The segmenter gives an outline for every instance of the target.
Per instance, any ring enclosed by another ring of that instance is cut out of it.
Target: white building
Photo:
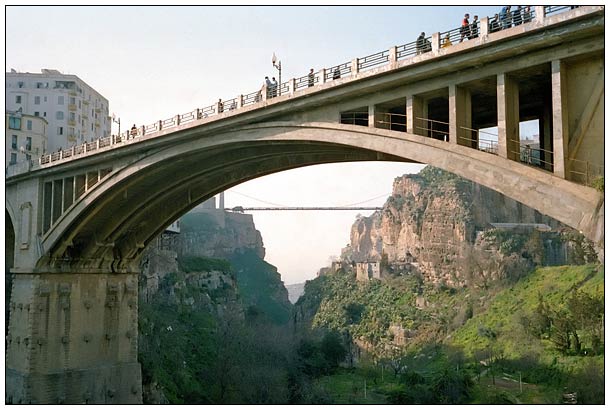
[[[47,144],[47,121],[43,118],[29,115],[25,115],[20,112],[7,112],[5,114],[5,147],[6,159],[5,166],[12,165],[25,160],[29,161],[37,158],[45,151]]]
[[[48,139],[47,153],[102,137],[109,136],[111,131],[111,119],[108,115],[109,111],[108,100],[75,75],[63,74],[56,70],[42,69],[40,73],[20,73],[12,69],[6,75],[6,80],[5,106],[7,111],[18,111],[20,108],[23,114],[44,118],[48,123],[47,135]]]

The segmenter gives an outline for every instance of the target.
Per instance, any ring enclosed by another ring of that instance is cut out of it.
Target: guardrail
[[[470,134],[470,138],[462,134],[457,137],[461,141],[466,141],[470,142],[470,147],[478,150],[496,155],[498,155],[498,136],[495,134],[483,131],[461,126],[460,129],[466,131],[466,133]],[[481,134],[485,135],[483,136],[495,137],[495,139],[487,138],[481,138]]]
[[[263,91],[260,90],[241,96],[241,104],[237,103],[237,98],[227,100],[183,114],[138,127],[134,133],[129,130],[120,135],[101,138],[93,142],[88,142],[62,151],[44,154],[37,161],[39,166],[46,166],[60,160],[84,155],[102,148],[106,148],[127,143],[132,139],[145,136],[183,124],[210,117],[217,114],[260,102],[264,100]],[[336,79],[362,71],[405,59],[420,54],[432,51],[432,36],[427,36],[423,42],[414,41],[394,47],[393,54],[392,49],[379,52],[357,59],[355,64],[348,62],[324,69],[319,72],[293,79],[278,85],[277,94],[283,95],[314,86],[327,81]],[[566,11],[579,6],[544,6],[544,16],[555,14]],[[443,36],[448,34],[451,41],[461,38],[460,28],[456,28],[438,34],[442,48]],[[533,7],[530,11],[531,19],[522,17],[523,24],[527,23],[536,16]],[[449,136],[446,131],[434,130],[432,126],[429,131],[441,132]],[[477,33],[481,32],[477,25]]]

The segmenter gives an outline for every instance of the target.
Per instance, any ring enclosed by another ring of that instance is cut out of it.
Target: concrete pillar
[[[241,95],[238,95],[237,100],[237,108],[241,108],[243,105],[243,94],[239,94]]]
[[[176,125],[176,126],[180,125],[180,121],[181,119],[180,115],[176,115],[175,117],[175,121],[174,121]]]
[[[262,101],[266,101],[268,97],[268,89],[266,84],[265,83],[262,87],[261,92]]]
[[[368,106],[368,127],[372,127],[375,128],[375,105],[373,104]]]
[[[498,140],[498,154],[502,157],[519,161],[519,92],[517,82],[505,73],[500,73],[497,77]]]
[[[138,310],[138,274],[94,273],[37,273],[29,274],[19,273],[14,275],[11,298],[9,328],[7,337],[6,370],[6,403],[67,404],[88,403],[111,404],[142,403],[142,382],[140,365],[137,360]]]
[[[473,147],[477,147],[477,144],[469,140],[471,139],[478,139],[478,136],[473,134],[469,129],[472,127],[472,117],[471,94],[469,89],[453,84],[449,86],[449,143]],[[465,129],[461,127],[469,128]]]
[[[407,133],[415,134],[420,135],[427,135],[427,132],[424,130],[416,128],[424,126],[423,120],[416,119],[424,117],[424,102],[422,98],[418,96],[412,95],[407,95],[406,112],[406,121]]]
[[[319,83],[322,84],[326,82],[325,74],[326,70],[327,69],[323,68],[319,71]]]
[[[389,63],[391,68],[394,68],[397,64],[397,47],[395,46],[393,46],[389,48],[389,58],[388,56]]]
[[[437,56],[440,48],[440,33],[438,32],[436,32],[432,34],[431,38],[432,48],[432,53]]]
[[[484,17],[480,19],[480,37],[485,38],[489,33],[489,17]]]
[[[559,60],[553,60],[551,63],[552,89],[552,124],[553,146],[553,172],[557,177],[565,178],[568,172],[566,156],[568,152],[569,140],[568,108],[567,81],[567,75],[565,63]]]
[[[351,76],[353,76],[357,75],[359,71],[358,64],[358,58],[354,58],[351,63]]]
[[[544,168],[549,171],[553,172],[552,163],[553,158],[551,153],[553,145],[552,138],[553,140],[552,131],[552,102],[550,96],[545,97],[545,102],[539,118],[539,129],[540,147],[544,150],[540,153]]]
[[[534,20],[538,23],[542,23],[545,17],[545,11],[544,13],[545,7],[546,6],[535,6],[534,9],[535,13],[535,17]]]

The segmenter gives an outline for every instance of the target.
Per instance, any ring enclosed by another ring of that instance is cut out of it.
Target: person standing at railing
[[[451,46],[452,44],[449,34],[447,33],[444,38],[442,43],[441,48],[445,48]]]
[[[504,6],[501,10],[500,14],[500,18],[502,25],[502,29],[506,29],[511,27],[511,6]]]
[[[308,87],[312,87],[314,85],[315,79],[314,70],[315,69],[311,68],[309,73],[308,76]]]
[[[137,135],[137,128],[135,124],[134,123],[130,130],[130,134],[133,138],[134,137]]]
[[[491,21],[490,20],[489,27],[489,32],[491,33],[499,31],[500,29],[499,14],[496,13]]]
[[[460,30],[461,37],[460,40],[460,44],[464,39],[464,38],[468,39],[470,36],[470,30],[469,15],[467,12],[464,17],[462,21],[462,24]]]
[[[425,32],[421,32],[421,33],[417,39],[416,42],[416,52],[417,54],[421,54],[424,52],[426,39],[425,38]]]
[[[532,19],[532,15],[530,6],[525,6],[523,10],[523,23],[527,23],[531,21]]]
[[[276,97],[277,96],[278,88],[278,84],[276,79],[274,78],[276,77],[272,77],[272,82],[271,80],[272,86],[272,97]]]
[[[470,26],[470,35],[469,39],[472,39],[478,37],[478,15],[476,15],[473,17],[473,21]]]
[[[522,14],[521,6],[517,6],[515,10],[512,13],[512,18],[514,27],[522,24],[522,19],[521,12]]]
[[[341,75],[339,67],[338,68],[338,65],[334,71],[333,76],[333,80],[338,79],[342,76]]]

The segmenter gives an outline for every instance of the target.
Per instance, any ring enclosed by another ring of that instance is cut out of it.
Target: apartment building
[[[21,112],[11,112],[7,111],[5,114],[5,147],[6,159],[5,166],[12,165],[25,160],[29,161],[38,157],[46,150],[47,142],[47,122],[44,118],[35,116],[22,114]]]
[[[18,72],[13,69],[6,74],[6,80],[5,106],[7,111],[16,112],[20,110],[23,114],[44,118],[47,122],[47,153],[110,135],[111,129],[111,119],[108,114],[109,110],[108,100],[78,77],[70,74],[63,74],[57,70],[47,69],[42,69],[40,73]]]

